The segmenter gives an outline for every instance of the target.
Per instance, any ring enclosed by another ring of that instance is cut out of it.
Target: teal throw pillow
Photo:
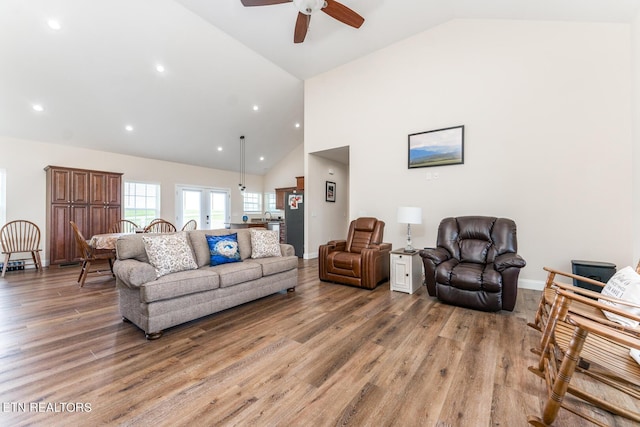
[[[206,237],[210,252],[210,266],[213,266],[226,263],[239,262],[241,259],[237,239],[237,233],[227,235],[217,236],[206,235]]]

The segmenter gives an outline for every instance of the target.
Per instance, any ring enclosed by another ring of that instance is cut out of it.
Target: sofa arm
[[[526,264],[525,260],[519,255],[515,253],[505,253],[495,258],[494,262],[494,266],[495,270],[501,272],[511,267],[519,268],[523,268]]]
[[[293,245],[281,243],[280,246],[281,254],[283,257],[290,256],[295,256],[295,249]]]
[[[156,272],[154,267],[147,263],[132,259],[126,259],[124,260],[116,260],[113,267],[113,272],[119,282],[130,288],[137,288],[146,283],[156,280]]]

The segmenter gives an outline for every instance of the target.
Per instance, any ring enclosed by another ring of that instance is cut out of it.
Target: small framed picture
[[[464,126],[457,126],[448,128],[429,131],[411,134],[408,137],[408,169],[417,168],[460,164],[464,164]]]
[[[326,181],[326,191],[325,200],[328,202],[335,202],[336,200],[335,192],[336,190],[336,183],[334,182]]]

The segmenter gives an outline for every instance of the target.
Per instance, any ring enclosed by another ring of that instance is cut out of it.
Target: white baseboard
[[[303,259],[313,259],[318,258],[319,255],[318,252],[314,252],[310,253],[304,253],[303,255]]]
[[[525,289],[529,289],[542,291],[544,288],[545,282],[540,280],[523,279],[519,279],[518,282],[518,288]]]

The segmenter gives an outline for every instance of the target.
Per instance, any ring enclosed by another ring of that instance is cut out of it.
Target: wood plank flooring
[[[149,342],[135,326],[122,322],[118,311],[115,281],[108,275],[90,275],[84,288],[77,287],[78,268],[50,268],[43,272],[29,271],[9,272],[0,284],[0,425],[72,426],[121,425],[140,426],[213,425],[264,426],[525,426],[527,414],[541,414],[544,382],[526,370],[537,358],[528,350],[536,345],[539,334],[525,325],[533,318],[540,292],[520,290],[515,312],[486,313],[444,305],[427,296],[425,287],[412,295],[390,291],[388,282],[370,291],[318,281],[317,260],[300,261],[299,285],[294,293],[281,293],[167,330],[161,339]],[[555,425],[580,427],[585,421],[563,410]],[[633,424],[596,410],[595,417],[610,425],[628,426]]]

